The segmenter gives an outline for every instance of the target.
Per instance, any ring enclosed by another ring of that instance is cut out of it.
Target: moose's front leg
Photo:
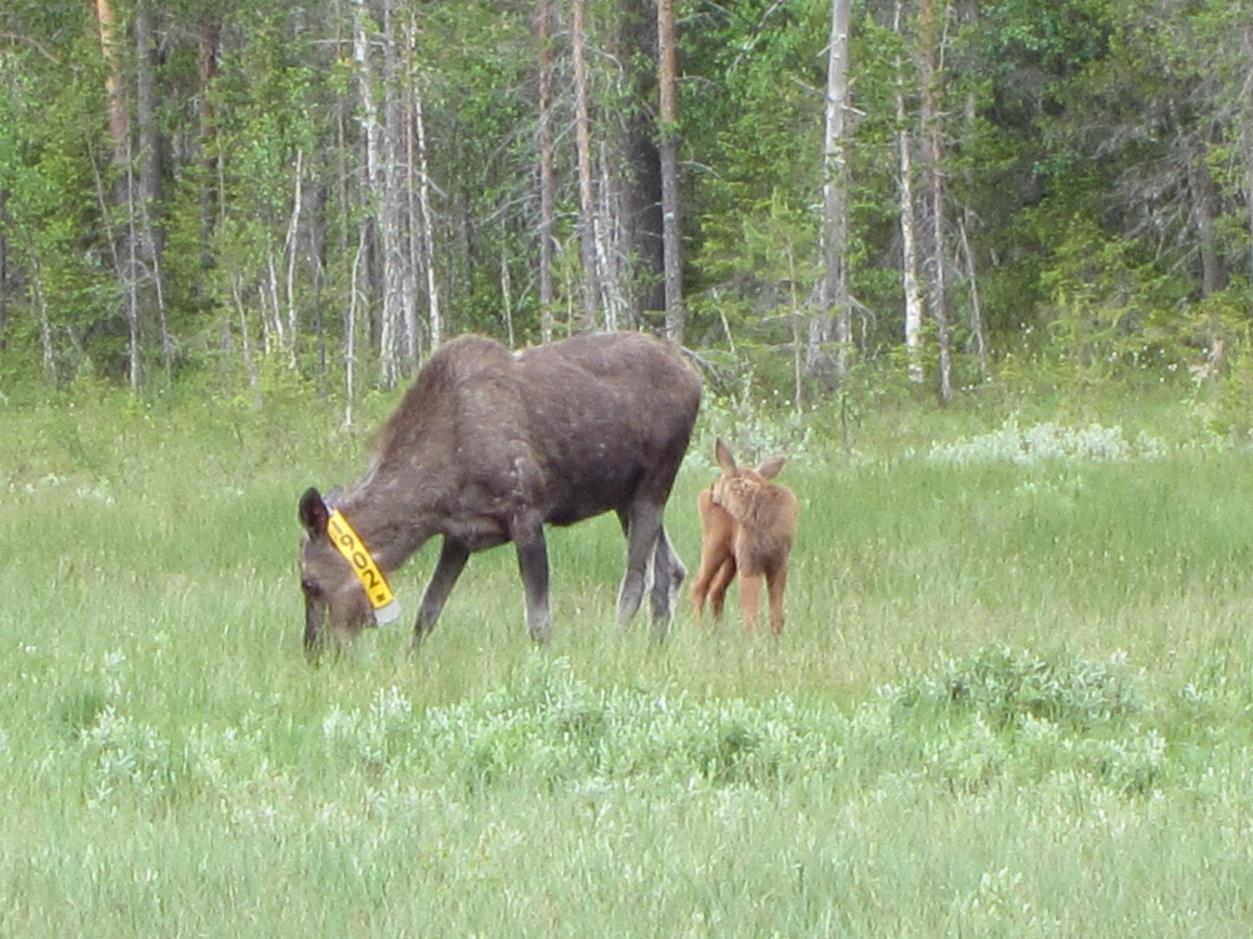
[[[551,632],[551,623],[548,600],[549,572],[545,538],[541,518],[537,513],[527,513],[514,518],[511,528],[511,536],[516,548],[520,573],[524,586],[526,601],[526,618],[529,634],[534,642],[544,645],[548,643]]]
[[[470,553],[468,547],[462,542],[445,536],[435,570],[422,598],[415,624],[413,644],[416,650],[426,635],[433,629],[451,590],[465,566]]]

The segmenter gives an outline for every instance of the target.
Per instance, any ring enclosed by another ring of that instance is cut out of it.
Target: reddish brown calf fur
[[[707,599],[716,618],[721,615],[727,588],[738,573],[740,577],[741,605],[746,628],[751,632],[756,628],[761,581],[764,577],[768,588],[771,626],[776,635],[781,634],[784,623],[783,596],[787,577],[788,561],[797,528],[797,501],[788,488],[771,482],[784,465],[784,458],[775,458],[754,469],[740,468],[726,445],[719,439],[714,451],[722,473],[710,488],[701,492],[697,499],[702,531],[701,565],[692,585],[691,594],[696,616],[701,617]]]

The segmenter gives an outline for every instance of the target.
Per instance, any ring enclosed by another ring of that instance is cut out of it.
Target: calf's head
[[[726,509],[732,516],[741,521],[751,514],[754,499],[781,470],[786,461],[784,457],[776,457],[766,461],[754,469],[738,466],[730,450],[722,440],[718,439],[715,446],[715,457],[723,472],[715,481],[713,487],[713,498],[716,503]]]
[[[373,612],[363,589],[348,563],[330,541],[327,530],[331,510],[317,489],[312,487],[303,494],[299,504],[298,517],[304,529],[299,556],[299,567],[305,602],[306,621],[304,641],[307,652],[316,649],[326,628],[337,638],[352,639],[364,628],[373,622]]]

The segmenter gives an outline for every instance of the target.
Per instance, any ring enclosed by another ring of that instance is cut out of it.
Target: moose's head
[[[374,624],[374,613],[363,588],[348,562],[331,542],[328,526],[332,509],[316,488],[310,487],[300,499],[298,517],[304,529],[299,556],[299,567],[305,602],[306,621],[304,640],[306,651],[316,652],[326,626],[335,638],[352,639],[363,629]]]

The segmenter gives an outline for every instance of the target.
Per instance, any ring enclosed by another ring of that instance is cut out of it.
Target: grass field
[[[515,561],[508,548],[474,557],[428,645],[411,657],[402,625],[367,633],[352,652],[310,668],[300,650],[302,611],[295,567],[297,497],[306,485],[351,481],[364,466],[364,438],[333,433],[313,412],[147,406],[91,397],[0,411],[0,490],[8,493],[0,521],[0,936],[1247,936],[1253,923],[1253,481],[1249,452],[1202,434],[1182,404],[1121,405],[1051,428],[1043,411],[1007,424],[995,408],[867,414],[847,450],[817,433],[783,474],[803,508],[782,641],[679,619],[665,646],[651,644],[643,621],[623,639],[610,626],[624,548],[611,519],[550,533],[555,641],[542,653],[526,641]],[[694,570],[698,543],[693,497],[709,477],[707,456],[685,467],[667,518],[681,556]],[[432,544],[393,580],[409,619],[433,560]]]

